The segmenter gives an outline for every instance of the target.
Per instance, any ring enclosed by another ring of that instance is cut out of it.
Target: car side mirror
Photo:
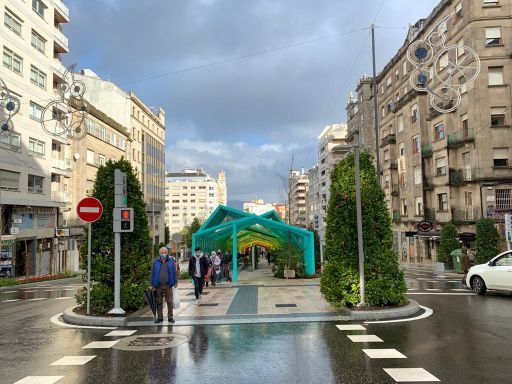
[[[494,267],[494,262],[493,261],[489,261],[488,265],[492,267],[493,265]]]

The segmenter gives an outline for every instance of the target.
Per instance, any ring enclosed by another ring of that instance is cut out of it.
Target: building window
[[[407,208],[407,199],[405,198],[403,199],[401,199],[401,216],[406,216],[408,215]]]
[[[412,114],[411,119],[412,123],[415,123],[418,119],[418,110],[416,105],[415,105],[411,108],[411,112]]]
[[[392,83],[392,81],[391,76],[389,76],[386,81],[386,85],[389,87]]]
[[[98,162],[99,166],[104,166],[106,161],[106,159],[105,155],[99,154],[98,157]]]
[[[106,131],[105,127],[101,126],[99,128],[99,137],[101,140],[105,140],[106,136]]]
[[[45,4],[40,0],[32,0],[32,8],[38,15],[44,19],[44,13],[46,8],[47,8]]]
[[[423,214],[423,206],[422,197],[416,197],[415,200],[415,215],[418,216],[422,216]]]
[[[448,211],[448,200],[447,193],[442,193],[437,195],[438,199],[438,211]]]
[[[36,32],[33,30],[32,29],[31,40],[31,46],[38,50],[42,53],[44,54],[45,52],[45,44],[46,40]]]
[[[505,117],[506,107],[491,107],[491,127],[504,126],[505,126]]]
[[[436,141],[444,139],[445,135],[444,134],[444,123],[440,123],[434,126],[434,140]]]
[[[463,38],[462,38],[457,41],[457,47],[456,49],[457,57],[461,56],[465,53],[464,48],[464,42]]]
[[[404,121],[403,116],[401,113],[398,117],[398,132],[402,132],[404,129]]]
[[[407,61],[404,61],[402,64],[403,75],[405,76],[407,73]]]
[[[30,118],[37,121],[41,121],[42,113],[44,108],[41,106],[31,101],[30,103],[29,110]]]
[[[508,165],[508,150],[507,146],[502,148],[493,148],[493,166],[496,167],[507,167]]]
[[[90,135],[95,135],[95,123],[94,121],[90,119],[86,119],[86,129],[87,133],[92,134]]]
[[[511,200],[512,194],[512,190],[510,189],[496,189],[496,194],[495,198],[496,202],[496,209],[499,210],[511,210],[512,208],[512,198]]]
[[[483,0],[484,6],[496,6],[500,3],[499,2],[498,0]]]
[[[37,157],[44,157],[45,153],[45,142],[29,137],[29,155]]]
[[[503,85],[504,83],[503,68],[502,66],[496,67],[488,67],[488,85],[492,86],[497,85]]]
[[[463,14],[462,1],[458,2],[455,7],[455,12],[458,18],[462,17]]]
[[[445,69],[448,65],[449,61],[448,57],[448,53],[445,53],[439,57],[438,62],[438,69],[441,71]],[[433,79],[433,69],[431,66],[431,74],[430,78]]]
[[[43,192],[43,177],[29,174],[28,177],[28,192],[31,193],[35,193],[42,194]]]
[[[40,87],[41,88],[46,89],[46,74],[34,66],[32,64],[31,68],[30,77],[32,83]]]
[[[405,155],[405,145],[404,143],[400,143],[399,146],[399,157],[404,157]]]
[[[19,152],[21,149],[21,144],[20,135],[17,133],[12,132],[10,135],[0,135],[0,147],[2,148],[6,148],[6,149]]]
[[[89,164],[94,164],[94,162],[95,152],[91,150],[87,149],[86,156],[86,162]]]
[[[12,14],[5,12],[4,15],[4,23],[8,28],[14,32],[19,35],[21,35],[22,21],[17,17]]]
[[[21,75],[22,73],[23,59],[12,51],[5,47],[4,46],[3,57],[3,65],[11,70],[16,73],[17,73]]]
[[[463,94],[467,92],[467,82],[466,84],[467,78],[464,76],[460,76],[458,80],[459,82],[459,86],[461,94]]]
[[[422,183],[422,179],[421,166],[418,165],[413,167],[414,179],[414,183],[415,185],[419,185]]]
[[[446,175],[446,159],[445,157],[441,157],[443,158],[436,159],[436,174],[437,176]]]
[[[412,138],[412,144],[413,154],[419,153],[421,148],[420,147],[420,139],[418,135],[417,135]]]
[[[493,46],[500,45],[501,43],[501,28],[499,27],[487,27],[489,28],[485,28],[486,46]]]
[[[384,158],[384,162],[389,162],[390,158],[389,155],[390,157],[389,153],[389,149],[385,149],[387,150],[384,150],[383,156]]]
[[[19,191],[19,179],[20,173],[0,169],[0,189],[3,190],[15,191]]]
[[[111,132],[110,135],[110,141],[109,139],[110,144],[115,146],[117,142],[117,135],[115,133]]]

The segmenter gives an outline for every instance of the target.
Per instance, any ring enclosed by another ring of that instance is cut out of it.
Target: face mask
[[[160,254],[160,258],[163,259],[165,259],[167,256],[167,254]]]

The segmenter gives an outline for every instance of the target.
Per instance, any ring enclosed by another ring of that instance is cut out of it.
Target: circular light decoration
[[[455,15],[454,11],[442,19],[426,36],[423,40],[418,40],[410,44],[407,50],[407,58],[415,67],[410,76],[410,84],[416,91],[429,93],[431,107],[441,113],[447,113],[455,111],[459,107],[461,100],[461,88],[475,81],[480,72],[481,65],[479,57],[475,50],[465,45],[457,45],[445,46],[448,21]],[[428,84],[431,79],[437,87],[434,91]]]
[[[19,112],[20,106],[20,100],[16,96],[12,96],[4,81],[0,77],[0,135],[7,135],[11,134],[14,130],[14,124],[12,118]]]

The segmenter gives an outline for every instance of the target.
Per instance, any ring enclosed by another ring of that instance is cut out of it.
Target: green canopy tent
[[[199,246],[204,252],[210,252],[219,249],[230,249],[233,256],[233,281],[237,281],[238,269],[237,253],[245,248],[257,245],[273,249],[290,242],[303,251],[303,261],[307,275],[315,274],[314,255],[314,236],[312,232],[284,223],[275,211],[270,211],[258,216],[229,207],[220,205],[210,216],[197,232],[192,235],[192,248]]]

